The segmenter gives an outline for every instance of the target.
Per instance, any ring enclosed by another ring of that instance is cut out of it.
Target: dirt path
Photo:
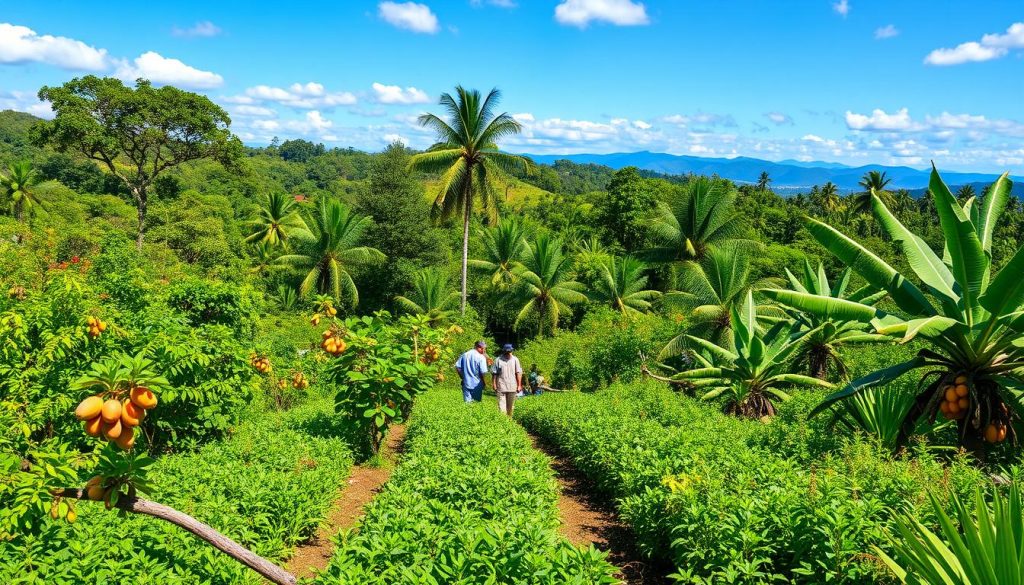
[[[346,485],[339,489],[339,495],[328,514],[324,525],[310,541],[297,547],[286,568],[300,579],[314,576],[316,571],[321,571],[326,568],[333,554],[333,546],[332,538],[342,529],[352,527],[362,515],[364,507],[368,504],[389,478],[402,448],[406,431],[404,424],[392,428],[382,453],[388,464],[378,467],[369,467],[365,465],[358,465],[353,468]]]
[[[560,532],[573,544],[584,546],[591,544],[609,554],[608,561],[621,569],[617,576],[627,585],[662,585],[670,583],[665,576],[670,572],[670,568],[658,566],[643,558],[636,549],[633,536],[629,528],[620,521],[611,503],[597,497],[589,481],[575,467],[569,458],[565,457],[536,437],[530,435],[535,447],[553,459],[551,465],[560,486],[560,496],[557,504],[561,521]]]

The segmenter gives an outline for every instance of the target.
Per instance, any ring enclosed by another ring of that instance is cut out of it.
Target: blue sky
[[[944,169],[1024,172],[1024,7],[1019,0],[972,2],[833,0],[742,1],[638,0],[487,0],[351,1],[323,3],[181,2],[171,3],[105,2],[102,10],[82,2],[0,2],[0,106],[46,115],[49,107],[34,100],[37,88],[87,73],[148,78],[205,93],[232,113],[233,129],[250,145],[294,137],[375,151],[396,138],[416,147],[427,146],[433,138],[415,125],[415,115],[434,108],[438,96],[458,84],[485,90],[498,86],[504,93],[502,107],[522,120],[524,134],[503,144],[506,149],[535,153],[654,151],[705,156],[732,156],[925,166],[931,158]]]

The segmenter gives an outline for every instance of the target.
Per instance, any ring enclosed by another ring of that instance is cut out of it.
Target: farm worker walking
[[[514,347],[506,342],[502,348],[502,354],[496,359],[494,364],[495,370],[493,378],[493,385],[498,397],[499,410],[511,417],[513,413],[514,403],[518,393],[523,389],[522,382],[523,370],[519,359],[512,354]]]
[[[461,379],[464,399],[466,403],[482,401],[482,395],[485,384],[484,377],[488,370],[488,359],[486,355],[486,343],[482,340],[476,342],[475,346],[461,355],[455,363],[455,367]]]

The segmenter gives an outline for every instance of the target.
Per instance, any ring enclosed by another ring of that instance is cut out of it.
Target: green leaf
[[[855,321],[867,323],[877,316],[878,310],[873,307],[849,300],[782,289],[765,289],[760,292],[770,298],[786,306],[827,319],[833,319],[841,321]]]
[[[988,278],[989,262],[975,228],[933,166],[930,183],[930,189],[933,194],[936,208],[945,238],[952,265],[952,273],[959,287],[962,301],[961,306],[969,326],[974,324],[979,306],[978,299]]]
[[[908,372],[926,365],[927,361],[923,356],[917,356],[910,360],[872,373],[851,382],[844,388],[828,396],[807,415],[812,417],[827,409],[836,402],[847,398],[867,388],[889,383]]]
[[[991,248],[995,226],[1007,203],[1012,189],[1012,182],[1008,177],[1008,173],[1003,173],[990,187],[983,199],[983,204],[979,219],[979,227],[981,242],[984,250],[991,258]]]
[[[952,327],[961,324],[954,319],[938,316],[934,316],[926,318],[910,320],[900,323],[875,328],[880,335],[902,335],[901,343],[907,343],[918,335],[927,338],[935,337]]]

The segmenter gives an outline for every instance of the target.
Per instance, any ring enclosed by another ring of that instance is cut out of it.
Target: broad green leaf
[[[932,315],[937,313],[919,288],[878,257],[855,241],[828,225],[815,219],[807,218],[805,224],[809,232],[816,240],[855,272],[859,274],[871,285],[878,289],[886,290],[900,309],[910,314],[919,315]]]
[[[1012,182],[1008,177],[1008,173],[1003,173],[990,187],[983,199],[982,207],[979,218],[981,242],[984,250],[991,258],[991,248],[993,235],[996,223],[1003,212],[1008,201],[1012,188]]]
[[[1024,302],[1024,247],[1020,247],[1011,259],[998,273],[979,300],[980,304],[995,316],[1000,316],[1005,313],[1017,310]]]
[[[815,416],[835,403],[868,388],[888,383],[898,378],[904,374],[918,368],[923,367],[927,364],[927,360],[920,355],[910,360],[872,373],[852,381],[842,389],[828,396],[810,412],[809,416]]]
[[[908,342],[918,335],[927,338],[934,337],[942,333],[951,327],[958,325],[958,321],[947,317],[935,316],[926,318],[910,320],[902,323],[886,326],[877,329],[878,333],[884,335],[902,335],[901,343]]]
[[[952,273],[959,287],[962,301],[961,305],[966,317],[966,324],[972,325],[978,316],[978,300],[988,276],[989,260],[982,246],[975,228],[933,166],[930,183],[930,189],[934,197],[936,208],[945,238],[952,266]]]
[[[828,319],[833,319],[841,321],[857,321],[866,323],[877,316],[879,310],[857,302],[831,297],[781,289],[766,289],[761,291],[766,296],[784,305]]]

